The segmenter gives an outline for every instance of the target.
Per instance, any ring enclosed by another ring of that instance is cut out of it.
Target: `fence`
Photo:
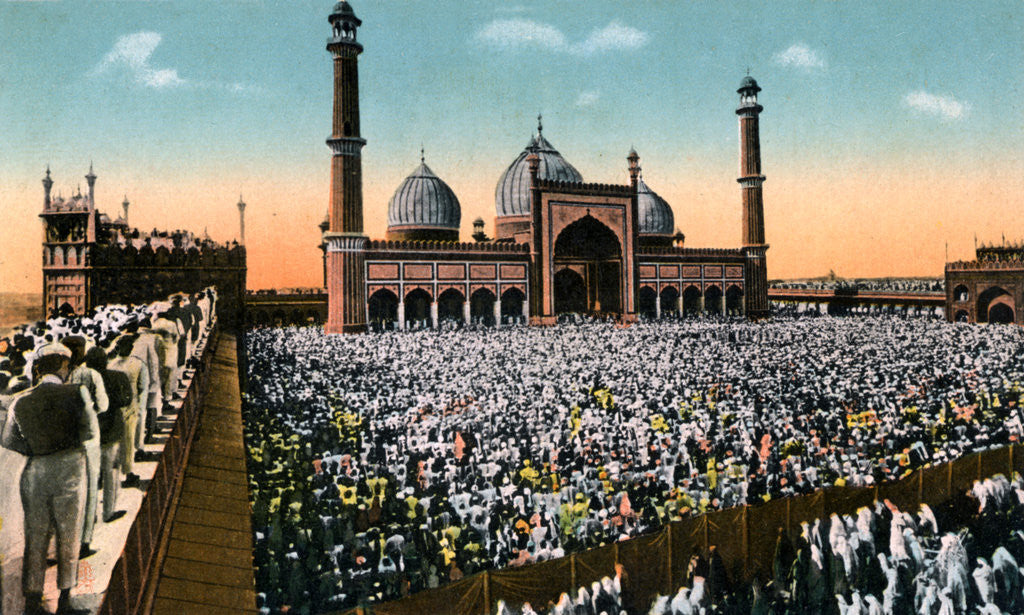
[[[165,528],[168,513],[180,490],[195,431],[199,423],[205,388],[219,336],[219,325],[215,325],[209,334],[200,362],[185,394],[174,425],[158,461],[154,475],[147,489],[138,514],[128,534],[124,548],[112,571],[111,578],[99,614],[104,615],[122,615],[140,613],[144,606],[143,600]]]
[[[423,613],[463,615],[488,615],[494,612],[499,598],[513,604],[529,602],[537,608],[555,600],[565,591],[573,595],[577,587],[615,574],[615,564],[621,564],[626,573],[622,581],[624,607],[631,613],[645,613],[656,594],[671,595],[685,582],[686,569],[692,554],[703,554],[709,545],[715,545],[733,581],[749,582],[756,577],[765,580],[770,576],[778,529],[786,530],[791,537],[799,534],[801,522],[836,514],[853,514],[860,507],[887,499],[902,510],[916,511],[923,502],[935,508],[968,489],[974,481],[1001,473],[1024,472],[1024,446],[1012,445],[965,456],[944,464],[918,470],[898,481],[870,487],[830,487],[811,494],[775,500],[753,506],[740,506],[670,523],[658,532],[573,555],[526,566],[482,572],[437,589],[428,590],[389,603],[349,609],[342,615],[417,615]]]

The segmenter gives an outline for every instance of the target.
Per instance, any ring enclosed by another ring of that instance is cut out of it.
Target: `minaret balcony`
[[[356,38],[336,37],[327,37],[327,50],[331,52],[336,58],[354,58],[360,54],[363,50],[363,46],[354,39]]]
[[[761,174],[756,176],[747,176],[738,178],[737,181],[744,188],[753,188],[760,187],[767,178]]]
[[[736,110],[736,114],[744,116],[751,116],[759,114],[763,111],[763,107],[756,102],[756,100],[751,103],[741,102],[740,106]]]
[[[360,156],[362,147],[366,145],[366,140],[361,138],[345,137],[331,137],[326,140],[327,145],[331,149],[334,156]]]

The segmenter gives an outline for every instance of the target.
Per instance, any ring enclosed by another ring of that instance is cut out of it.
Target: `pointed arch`
[[[679,316],[679,299],[680,295],[678,290],[675,286],[670,284],[663,287],[660,294],[661,312],[662,316]]]
[[[700,288],[696,285],[691,284],[686,287],[683,292],[683,301],[684,317],[689,317],[698,315],[701,311],[702,294]]]
[[[489,288],[482,287],[475,290],[470,297],[470,308],[471,320],[474,322],[479,322],[488,326],[494,326],[494,306],[497,300],[494,294]]]
[[[657,315],[657,294],[651,286],[644,285],[639,288],[638,295],[638,302],[637,311],[638,315],[642,316],[649,319],[654,319]]]
[[[448,288],[439,294],[437,301],[438,307],[438,322],[449,321],[463,322],[465,298],[463,292],[455,288]]]

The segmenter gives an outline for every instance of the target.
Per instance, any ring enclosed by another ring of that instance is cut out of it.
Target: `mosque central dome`
[[[531,211],[530,200],[530,182],[529,165],[526,159],[529,154],[534,153],[540,158],[538,176],[542,179],[580,183],[583,179],[579,172],[570,164],[560,154],[542,134],[542,127],[538,124],[538,132],[530,141],[526,147],[504,172],[496,186],[496,212],[499,217],[528,215]]]

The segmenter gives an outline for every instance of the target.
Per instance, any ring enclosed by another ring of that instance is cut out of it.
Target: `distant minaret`
[[[757,94],[761,89],[755,80],[748,75],[742,80],[739,90],[740,102],[736,112],[739,116],[740,144],[739,177],[737,181],[741,184],[743,210],[742,231],[743,249],[746,257],[744,298],[746,314],[752,316],[759,316],[768,314],[766,252],[769,246],[765,242],[762,185],[766,178],[762,175],[759,138],[759,115],[763,108],[757,101]]]
[[[334,69],[334,94],[332,134],[327,143],[332,151],[329,229],[324,235],[327,261],[328,317],[325,327],[326,333],[343,333],[364,331],[366,327],[365,254],[367,239],[363,234],[363,212],[361,176],[361,151],[366,141],[360,137],[358,79],[358,57],[364,48],[357,41],[357,29],[362,24],[347,1],[343,0],[336,4],[328,19],[332,32],[327,42],[327,50],[332,54]]]
[[[51,173],[48,165],[46,169],[46,174],[42,181],[44,188],[44,210],[49,209],[51,205],[51,192],[54,181],[51,178]]]
[[[129,223],[128,221],[129,219],[129,209],[130,203],[128,199],[126,194],[122,203],[123,213],[123,217],[126,227]]]
[[[242,196],[240,193],[240,198],[237,204],[240,216],[240,239],[239,243],[242,245],[245,245],[245,219],[244,215],[246,206],[246,204],[242,198]]]
[[[88,186],[89,209],[95,209],[95,184],[97,177],[93,171],[93,165],[91,161],[88,174],[85,176]]]

